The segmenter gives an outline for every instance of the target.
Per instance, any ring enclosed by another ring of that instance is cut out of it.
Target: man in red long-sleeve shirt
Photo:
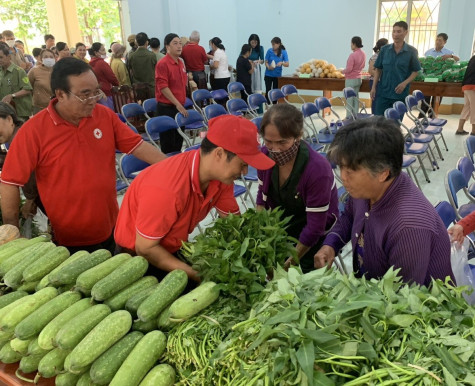
[[[203,47],[199,45],[200,39],[200,35],[198,31],[193,31],[189,37],[190,41],[183,47],[181,56],[184,60],[187,72],[191,72],[194,80],[200,89],[206,89],[207,87],[206,75],[204,69],[204,64],[209,60]]]

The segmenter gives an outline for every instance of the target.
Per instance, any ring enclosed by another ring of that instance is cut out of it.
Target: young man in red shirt
[[[186,117],[188,113],[184,106],[186,99],[186,87],[188,79],[184,63],[180,56],[182,52],[182,44],[178,34],[171,33],[165,36],[164,43],[167,50],[167,55],[158,62],[155,68],[155,94],[157,102],[157,116],[165,115],[174,118],[179,111]],[[176,130],[171,130],[160,134],[160,143],[161,149],[165,154],[173,152],[180,151],[183,143],[183,139]]]
[[[183,241],[187,241],[189,234],[208,213],[214,207],[222,217],[230,213],[239,214],[239,208],[233,194],[233,182],[243,174],[247,174],[247,164],[263,171],[270,168],[276,163],[260,152],[255,124],[246,119],[230,115],[225,115],[210,120],[207,135],[203,140],[200,149],[179,154],[146,169],[133,181],[124,198],[119,214],[114,235],[117,245],[147,258],[150,264],[162,271],[168,272],[178,268],[184,270],[192,280],[199,281],[198,273],[174,255],[181,247]]]

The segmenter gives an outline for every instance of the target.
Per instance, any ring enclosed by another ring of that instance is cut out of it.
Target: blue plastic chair
[[[176,113],[175,120],[179,127],[178,130],[179,134],[183,137],[187,147],[192,146],[196,137],[195,135],[193,138],[193,142],[191,142],[188,136],[180,129],[184,126],[185,130],[196,130],[195,127],[199,127],[201,130],[206,128],[205,122],[203,116],[195,110],[188,110],[188,117],[186,117],[180,113]],[[192,129],[189,127],[193,127]]]
[[[417,99],[412,95],[408,95],[405,99],[407,110],[408,110],[407,115],[413,122],[415,126],[414,130],[420,133],[428,134],[434,136],[434,143],[441,159],[444,160],[438,144],[438,140],[442,139],[445,147],[446,151],[449,151],[444,137],[442,132],[443,128],[442,126],[424,126],[418,118],[418,113],[423,110],[419,110]],[[416,110],[416,114],[413,113],[413,110]]]
[[[354,120],[348,119],[344,119],[342,120],[340,116],[338,114],[333,108],[331,103],[329,99],[325,97],[317,97],[314,102],[317,106],[319,109],[320,119],[324,119],[322,115],[324,111],[328,108],[335,117],[337,122],[341,122],[342,125],[344,125],[352,122]],[[326,127],[329,127],[328,123]]]
[[[459,220],[469,214],[475,210],[475,201],[473,200],[468,192],[468,188],[466,180],[463,174],[457,169],[453,169],[447,172],[445,180],[445,188],[448,200],[456,212],[457,220]],[[457,197],[457,192],[463,191],[465,195],[469,200],[469,202],[464,204],[460,205]]]
[[[185,103],[184,105],[185,109],[189,109],[193,108],[193,102],[190,98],[186,97]]]
[[[206,120],[208,121],[213,118],[221,115],[225,115],[229,113],[226,110],[222,105],[218,104],[212,104],[204,107],[204,112]]]
[[[215,90],[211,91],[211,94],[214,101],[218,103],[219,102],[221,103],[230,98],[227,91],[223,89],[217,89],[219,90]]]
[[[132,180],[136,178],[139,173],[150,165],[150,164],[137,158],[131,154],[124,154],[121,158],[119,163],[119,167],[120,173],[124,182],[129,186]]]
[[[255,93],[248,96],[248,103],[249,107],[257,117],[258,114],[258,109],[264,106],[267,106],[267,101],[264,95],[263,95],[259,93]]]
[[[137,103],[130,103],[122,106],[122,114],[129,123],[131,118],[137,118],[146,117],[146,112],[144,108],[140,105]]]
[[[313,135],[310,135],[309,138],[311,141],[310,143],[316,142],[317,144],[321,144],[325,147],[328,147],[329,144],[331,144],[336,134],[330,133],[327,123],[319,114],[319,109],[317,105],[313,103],[307,102],[302,105],[301,109],[304,119],[304,123],[309,129]],[[316,127],[313,118],[315,115],[321,120],[323,121],[326,126],[325,132],[319,132]]]
[[[294,85],[290,84],[287,84],[283,86],[282,85],[281,90],[285,97],[287,97],[291,95],[295,95],[299,99],[301,104],[305,103],[305,100],[298,94],[298,90],[297,89]],[[287,98],[285,98],[285,101],[289,103]]]
[[[403,158],[402,168],[407,170],[408,175],[412,178],[420,190],[422,190],[415,172],[412,166],[416,161],[416,157],[405,154],[404,153]]]
[[[146,113],[146,116],[149,118],[156,116],[157,105],[157,101],[155,98],[151,98],[146,100],[143,102],[143,107]]]
[[[192,92],[192,99],[194,107],[204,118],[204,114],[203,110],[204,106],[209,105],[215,103],[213,99],[212,95],[210,91],[205,89],[199,89]]]
[[[373,116],[373,114],[370,114],[366,111],[365,104],[358,98],[356,93],[352,87],[347,87],[343,89],[343,93],[344,97],[347,102],[347,103],[344,104],[346,109],[349,113],[353,119],[363,119],[368,118]],[[358,102],[358,107],[359,105],[358,111],[354,111],[348,101],[353,98]]]
[[[243,91],[248,98],[249,96],[249,95],[246,91],[244,85],[240,82],[236,82],[238,81],[234,82],[230,82],[227,87],[227,90],[230,97],[232,97],[232,94],[239,93],[240,96]]]
[[[252,119],[251,118],[251,122],[253,122],[256,126],[258,131],[259,131],[261,126],[262,118],[261,116],[257,117],[256,117]]]
[[[474,160],[475,160],[474,156],[475,150],[475,136],[473,136],[469,135],[464,142],[464,146],[465,154],[468,158],[469,157],[473,164],[475,164]]]
[[[435,209],[438,214],[442,220],[446,228],[448,228],[455,223],[457,219],[456,212],[449,202],[445,201],[440,201],[435,205]]]
[[[120,113],[117,113],[117,115],[119,118],[123,123],[127,123],[127,121],[125,117]]]
[[[427,113],[426,111],[425,113],[422,109],[418,108],[419,112],[423,114],[424,116],[421,121],[423,125],[438,126],[443,126],[447,123],[447,119],[435,118],[428,118],[428,114],[432,113],[433,114],[434,112],[431,105],[426,102],[424,94],[419,90],[414,90],[412,94],[415,98],[417,102],[421,102],[423,104],[428,107]]]
[[[120,194],[123,190],[127,189],[128,186],[126,182],[121,179],[116,179],[116,192]]]
[[[125,118],[127,124],[134,127],[139,132],[143,133],[145,124],[145,122],[148,118],[146,113],[143,107],[137,103],[130,103],[122,106],[122,114]]]
[[[237,99],[230,99],[226,102],[226,106],[229,113],[233,115],[240,116],[246,113],[250,113],[248,114],[254,115],[246,102],[242,99],[241,99],[235,98]]]
[[[286,99],[284,93],[279,89],[273,89],[268,91],[268,98],[271,104],[276,103],[281,99]]]
[[[146,132],[149,137],[150,141],[154,142],[159,148],[160,135],[165,132],[173,130],[179,130],[177,123],[174,119],[168,116],[157,116],[159,117],[154,117],[147,120],[145,128]],[[177,154],[176,152],[172,153],[166,154],[169,156]]]
[[[457,168],[463,175],[466,181],[468,188],[468,192],[473,198],[475,201],[475,182],[471,180],[473,180],[474,179],[475,167],[474,165],[468,157],[460,157],[457,163]]]
[[[129,122],[127,120],[121,113],[117,113],[117,115],[122,122],[124,123],[136,133],[140,135],[144,141],[145,141],[149,142],[150,140],[147,134],[145,133],[139,133],[135,126]],[[120,152],[116,150],[116,153],[120,153]]]
[[[401,123],[400,119],[400,115],[398,111],[393,108],[389,108],[384,112],[384,116],[389,119],[393,120],[402,128],[407,132],[406,136],[405,149],[406,154],[415,156],[418,159],[420,167],[426,179],[426,181],[430,183],[429,177],[423,163],[423,156],[427,156],[432,164],[432,160],[429,153],[430,148],[429,148],[428,144],[414,142],[413,135],[407,127]]]
[[[413,141],[416,143],[429,144],[429,152],[431,156],[432,167],[434,171],[436,168],[439,169],[439,167],[434,154],[430,145],[434,140],[434,136],[429,134],[421,133],[414,127],[410,129],[402,122],[402,118],[408,112],[407,107],[403,102],[398,101],[393,104],[394,109],[398,112],[399,116],[398,121],[401,127],[403,127],[412,134]]]

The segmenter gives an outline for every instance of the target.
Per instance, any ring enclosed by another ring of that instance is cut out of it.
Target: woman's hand
[[[321,268],[326,266],[331,267],[335,257],[335,250],[331,247],[327,245],[325,245],[315,254],[314,259],[314,267],[317,268]]]
[[[449,229],[448,228],[448,233],[450,236],[451,242],[457,242],[461,244],[462,244],[464,239],[463,228],[461,225],[457,224]]]

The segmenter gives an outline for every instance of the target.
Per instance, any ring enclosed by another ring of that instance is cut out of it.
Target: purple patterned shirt
[[[324,244],[332,247],[335,251],[339,251],[350,239],[354,251],[360,233],[364,225],[364,263],[367,278],[381,278],[390,267],[400,268],[400,274],[405,282],[414,282],[425,285],[430,284],[431,278],[438,278],[444,280],[448,275],[453,279],[450,260],[450,243],[446,228],[434,208],[412,181],[405,173],[401,173],[393,182],[384,194],[382,198],[369,209],[369,200],[355,199],[350,197],[343,213],[335,226],[325,239]]]

